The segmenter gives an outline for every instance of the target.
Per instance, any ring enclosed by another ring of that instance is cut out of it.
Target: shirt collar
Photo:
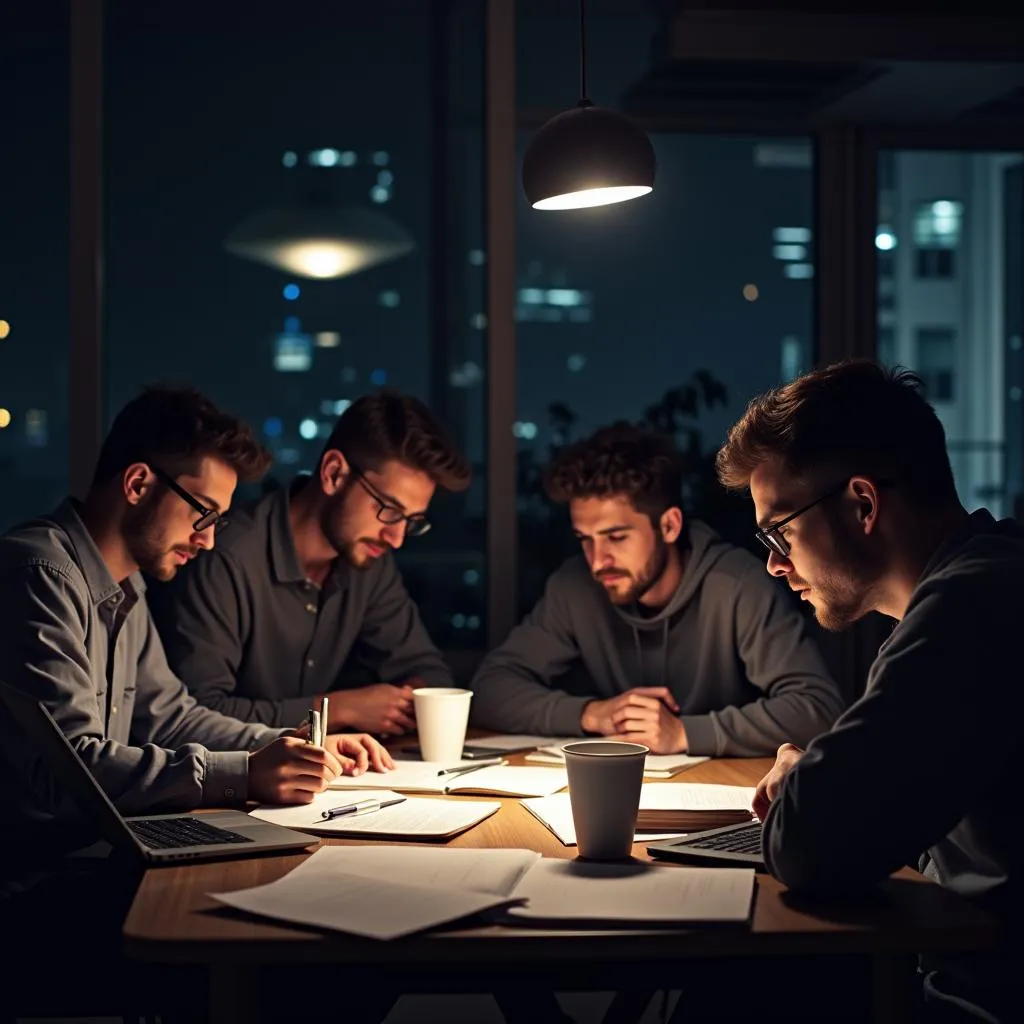
[[[282,583],[305,582],[305,575],[299,564],[289,517],[290,496],[302,485],[298,482],[305,479],[300,477],[288,487],[281,487],[268,498],[270,505],[268,518],[269,538],[269,552],[272,571],[277,582]]]
[[[120,591],[131,598],[140,598],[145,592],[146,586],[139,571],[132,573],[125,581],[125,587],[113,578],[97,546],[81,517],[81,503],[75,498],[67,497],[48,518],[55,523],[66,533],[75,552],[78,564],[86,581],[92,602],[98,606]]]

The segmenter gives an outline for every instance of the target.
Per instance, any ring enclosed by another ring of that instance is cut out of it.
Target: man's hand
[[[369,768],[377,772],[383,772],[394,768],[394,761],[388,752],[377,740],[365,733],[359,734],[336,733],[327,735],[324,747],[335,757],[342,767],[342,772],[347,775],[357,776],[363,774]]]
[[[332,751],[309,744],[298,736],[283,736],[249,754],[248,769],[248,795],[250,799],[266,803],[289,804],[306,804],[311,802],[316,794],[325,790],[330,780],[341,774],[344,766]]]
[[[581,715],[581,727],[586,732],[602,734],[615,739],[641,743],[648,746],[653,753],[677,753],[687,750],[687,740],[684,727],[676,716],[679,708],[670,690],[665,687],[636,687],[613,698],[592,701],[585,706]]]
[[[415,730],[412,692],[413,686],[408,684],[400,685],[380,683],[355,689],[329,692],[329,731],[355,730],[368,732],[376,735],[397,736]],[[408,681],[418,686],[417,679]]]
[[[792,743],[784,743],[778,749],[774,766],[761,780],[757,785],[752,807],[753,813],[759,820],[763,821],[768,812],[770,806],[777,794],[784,778],[803,756],[803,750]]]

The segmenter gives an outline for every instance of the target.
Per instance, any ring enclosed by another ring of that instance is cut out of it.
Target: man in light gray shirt
[[[552,499],[567,504],[583,554],[568,561],[549,578],[544,597],[504,643],[485,658],[473,681],[472,721],[478,726],[509,732],[554,735],[598,734],[643,743],[656,752],[719,756],[753,756],[773,753],[782,741],[806,742],[831,726],[843,703],[798,609],[767,580],[752,554],[726,542],[703,523],[685,521],[681,507],[682,465],[671,439],[620,422],[562,451],[548,471],[547,488]],[[577,665],[587,673],[590,693],[576,696],[558,688],[560,677]]]
[[[191,566],[153,601],[154,615],[172,666],[202,704],[247,721],[282,727],[298,722],[310,704],[329,692],[330,726],[387,735],[399,735],[413,729],[412,690],[415,685],[452,686],[451,673],[424,628],[417,609],[404,588],[391,551],[428,530],[427,509],[438,485],[452,492],[468,487],[470,471],[423,402],[385,389],[358,399],[339,417],[312,476],[303,475],[237,516],[216,551]]]
[[[91,488],[83,503],[68,498],[52,514],[15,528],[0,540],[0,598],[4,612],[4,641],[0,648],[0,678],[7,685],[44,702],[84,762],[122,813],[183,810],[255,800],[282,803],[307,803],[339,772],[383,767],[388,756],[371,737],[333,735],[322,749],[282,730],[242,722],[197,704],[169,668],[148,611],[140,569],[167,580],[199,553],[212,548],[239,479],[253,479],[264,473],[268,459],[244,426],[192,391],[148,390],[120,411],[104,444]],[[0,751],[10,770],[0,772],[0,800],[9,819],[37,824],[62,815],[61,795],[32,782],[42,777],[35,753],[0,706],[5,741]]]

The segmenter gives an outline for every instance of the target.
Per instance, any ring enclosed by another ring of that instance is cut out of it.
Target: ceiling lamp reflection
[[[312,279],[334,279],[351,275],[402,256],[414,248],[413,239],[396,223],[381,213],[364,208],[312,206],[307,208],[279,208],[258,212],[241,223],[224,241],[224,249],[233,254],[299,276]]]

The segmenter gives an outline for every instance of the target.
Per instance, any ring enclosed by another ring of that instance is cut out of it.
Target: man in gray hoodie
[[[807,890],[845,889],[876,882],[919,857],[922,871],[994,914],[1005,928],[1001,947],[984,955],[946,955],[922,964],[923,1002],[931,1020],[1019,1021],[1019,974],[1022,950],[1022,859],[1015,818],[1021,756],[1020,597],[1024,575],[1024,530],[1013,520],[996,521],[984,508],[969,514],[958,499],[940,420],[919,392],[919,378],[856,360],[813,372],[753,401],[718,456],[719,477],[728,488],[750,488],[758,520],[757,536],[769,550],[767,569],[812,605],[822,626],[837,630],[876,610],[897,621],[868,674],[865,695],[805,750],[788,743],[779,750],[775,768],[758,786],[754,809],[764,823],[762,840],[767,867],[788,887]]]
[[[556,736],[597,734],[644,743],[654,752],[720,756],[756,756],[774,752],[781,742],[805,742],[829,728],[842,710],[841,698],[798,609],[765,578],[761,565],[750,553],[725,542],[705,524],[686,520],[681,509],[682,462],[669,438],[618,422],[563,450],[549,468],[545,486],[552,500],[567,504],[582,553],[566,562],[550,577],[543,598],[503,644],[485,658],[474,678],[473,723],[484,728]],[[577,665],[589,676],[591,694],[577,697],[557,688],[558,678]]]

